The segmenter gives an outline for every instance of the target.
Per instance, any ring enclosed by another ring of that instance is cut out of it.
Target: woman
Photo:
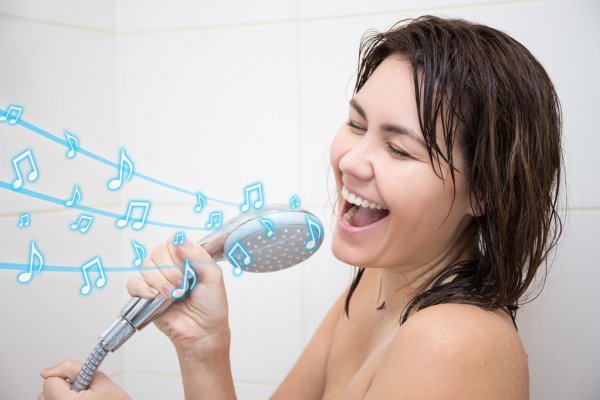
[[[560,236],[562,225],[556,209],[562,168],[560,106],[552,83],[541,65],[519,42],[494,29],[465,21],[424,16],[368,38],[361,43],[358,76],[346,123],[341,127],[332,144],[330,155],[338,194],[338,218],[332,245],[333,254],[347,264],[361,266],[351,285],[334,304],[293,369],[271,398],[275,399],[527,399],[529,395],[527,355],[517,333],[515,318],[519,303],[537,271]],[[221,271],[202,247],[189,243],[176,249],[171,241],[154,249],[147,266],[205,262],[198,270],[199,284],[185,301],[175,304],[155,322],[174,344],[180,361],[186,399],[235,399],[229,360],[228,308]],[[159,291],[168,296],[181,277],[181,270],[151,270],[127,282],[130,294],[153,299]],[[39,398],[54,399],[78,398],[69,388],[80,368],[79,363],[68,360],[42,372],[44,391]],[[86,394],[91,398],[129,398],[103,374],[97,375]]]

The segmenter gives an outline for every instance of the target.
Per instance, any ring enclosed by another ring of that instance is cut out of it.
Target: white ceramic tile
[[[383,13],[398,12],[429,9],[434,9],[447,7],[476,6],[486,2],[483,0],[405,0],[401,2],[390,0],[386,0],[374,2],[366,2],[358,0],[351,0],[347,1],[341,0],[328,1],[326,2],[315,0],[299,0],[299,17],[302,18],[328,17],[366,14],[373,13]],[[503,0],[505,3],[509,0]]]
[[[216,31],[191,31],[152,35],[123,36],[120,48],[120,129],[122,141],[136,156],[138,170],[176,186],[193,191],[202,190],[207,196],[238,203],[242,201],[243,187],[257,181],[263,181],[265,202],[287,202],[289,196],[298,191],[298,139],[296,117],[296,75],[293,26],[270,26],[266,27],[245,27]],[[188,202],[195,199],[161,188],[150,193],[167,201]]]
[[[600,257],[596,250],[600,233],[600,212],[594,211],[572,212],[554,264],[551,268],[546,284],[539,297],[522,309],[517,321],[524,344],[529,356],[529,362],[531,382],[531,398],[556,400],[567,398],[590,399],[597,397],[600,390],[596,372],[600,367],[600,346],[597,339],[600,335],[600,322],[592,316],[597,315],[597,283],[600,278]]]
[[[290,19],[294,17],[294,0],[283,1],[265,0],[250,2],[244,2],[232,0],[218,2],[183,0],[174,1],[167,3],[154,0],[149,1],[135,0],[118,1],[119,27],[122,32],[146,30],[187,28],[194,27],[272,21],[284,19]]]
[[[570,207],[597,207],[600,202],[600,187],[597,183],[598,160],[593,151],[600,145],[598,136],[593,133],[595,100],[592,96],[600,89],[600,82],[595,71],[600,67],[600,50],[595,46],[589,46],[590,38],[599,36],[598,27],[592,20],[598,13],[598,5],[589,1],[571,2],[525,3],[458,9],[436,10],[434,14],[443,17],[456,17],[486,24],[506,32],[527,47],[542,64],[555,84],[563,108],[564,118],[564,140]],[[329,144],[346,117],[354,83],[360,38],[369,29],[383,30],[401,18],[383,17],[364,17],[345,20],[329,20],[300,23],[302,160],[303,194],[308,201],[322,204],[328,197],[323,183],[327,174]],[[410,17],[421,13],[411,12]]]
[[[299,28],[300,44],[301,125],[302,129],[302,198],[304,202],[325,205],[329,198],[329,193],[335,191],[335,186],[331,184],[327,186],[330,173],[329,151],[331,141],[348,116],[348,102],[351,98],[354,86],[356,64],[360,39],[364,32],[369,29],[382,29],[393,22],[392,17],[376,18],[365,17],[360,19],[301,23]]]
[[[183,387],[179,376],[160,376],[136,373],[128,373],[126,379],[126,391],[132,399],[146,399],[150,400],[157,399],[184,399]]]
[[[0,13],[37,20],[82,27],[113,31],[115,28],[115,15],[116,7],[115,2],[111,1],[97,0],[82,2],[75,0],[54,0],[50,1],[38,0],[5,0],[0,3]]]
[[[106,285],[99,289],[94,287],[90,295],[83,297],[79,291],[83,283],[82,272],[75,267],[73,272],[56,272],[49,270],[49,266],[68,266],[77,267],[93,257],[100,255],[106,267],[120,258],[118,241],[101,241],[97,239],[108,237],[110,231],[99,220],[85,237],[66,228],[71,215],[57,214],[38,215],[27,229],[16,230],[14,218],[0,218],[0,229],[3,239],[0,243],[1,263],[28,264],[30,240],[35,240],[37,246],[44,256],[46,266],[26,284],[20,284],[17,280],[19,272],[4,264],[0,270],[0,309],[4,320],[0,338],[5,345],[0,349],[1,359],[13,361],[0,363],[0,383],[3,398],[34,398],[41,390],[40,370],[67,358],[83,361],[98,342],[98,337],[117,315],[123,301],[123,277],[119,274],[106,272]],[[100,369],[113,375],[124,370],[124,356],[121,352],[108,355]],[[95,270],[90,272],[90,281],[95,282],[99,275]]]
[[[0,95],[0,108],[5,111],[10,104],[23,105],[22,125],[0,124],[0,180],[11,183],[15,173],[11,160],[22,151],[30,147],[33,151],[39,168],[39,180],[30,185],[26,183],[24,187],[56,197],[68,196],[74,183],[83,185],[85,200],[88,204],[98,204],[112,199],[105,187],[105,181],[116,172],[111,168],[79,154],[71,161],[66,158],[67,147],[48,139],[35,132],[36,127],[63,140],[65,128],[78,136],[82,148],[117,161],[118,149],[115,112],[116,90],[116,57],[114,39],[107,35],[90,32],[79,32],[69,29],[0,17],[0,45],[11,57],[6,57],[0,68],[0,85],[3,89]],[[29,207],[29,203],[6,198],[3,188],[2,214],[20,211],[21,205]],[[47,204],[32,207],[44,209],[52,208]],[[21,167],[27,170],[28,166],[24,163]]]

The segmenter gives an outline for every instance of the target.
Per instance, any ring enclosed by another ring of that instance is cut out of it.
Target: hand
[[[185,299],[176,302],[154,321],[158,328],[170,338],[177,350],[200,361],[212,358],[216,351],[221,354],[229,351],[230,336],[228,321],[228,306],[221,268],[213,260],[209,254],[203,247],[188,241],[182,246],[174,246],[171,238],[164,244],[153,249],[150,259],[145,260],[141,273],[142,277],[128,279],[127,286],[130,295],[151,299],[161,292],[163,296],[170,297],[173,289],[180,286],[183,273],[181,268],[166,267],[176,265],[182,267],[187,258],[197,275],[198,281],[196,287],[190,291]],[[167,268],[146,268],[162,266]]]
[[[129,396],[119,387],[107,377],[104,373],[97,371],[92,380],[88,389],[78,393],[71,389],[71,385],[76,379],[83,364],[73,360],[63,360],[62,362],[53,367],[47,368],[41,371],[40,375],[44,379],[43,388],[43,392],[38,396],[37,400],[60,400],[79,399],[84,398],[88,400],[100,399],[123,400],[131,400]]]

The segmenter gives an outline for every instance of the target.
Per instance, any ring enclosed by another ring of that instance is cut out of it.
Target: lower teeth
[[[353,205],[344,215],[343,217],[345,222],[350,225],[352,225],[351,222],[352,218],[358,209],[359,207],[355,205]]]

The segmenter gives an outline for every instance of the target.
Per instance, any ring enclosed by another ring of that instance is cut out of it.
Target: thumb
[[[190,266],[192,266],[198,277],[199,282],[203,282],[207,284],[215,284],[222,283],[223,279],[221,268],[217,265],[209,253],[201,246],[190,241],[187,241],[184,246],[180,246],[176,248],[177,255],[185,260],[189,260]]]

